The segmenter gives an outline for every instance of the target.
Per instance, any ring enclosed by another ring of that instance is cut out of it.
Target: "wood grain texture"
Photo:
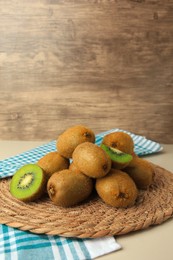
[[[0,135],[0,139],[39,140],[54,139],[66,128],[75,124],[84,124],[92,128],[96,133],[116,127],[126,129],[163,143],[173,143],[173,34],[173,0],[159,1],[155,0],[137,1],[85,0],[81,1],[41,0],[22,1],[16,0],[0,0]]]

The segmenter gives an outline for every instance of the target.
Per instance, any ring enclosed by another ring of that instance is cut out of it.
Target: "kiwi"
[[[74,151],[73,154],[72,158],[75,165],[81,172],[90,177],[95,178],[99,178],[104,176],[108,173],[111,168],[111,159],[103,149],[95,144],[87,142],[84,143],[80,144],[79,144]]]
[[[134,152],[131,154],[133,158],[132,159],[128,165],[128,167],[131,167],[135,165],[136,158],[139,158],[139,156]]]
[[[13,176],[10,183],[10,193],[16,198],[22,201],[27,202],[33,201],[40,198],[43,194],[45,192],[46,186],[46,178],[42,168],[35,164],[29,164],[22,166]]]
[[[93,184],[92,179],[88,177],[83,174],[79,174],[70,170],[62,170],[62,171],[54,173],[50,178],[48,181],[47,186],[47,191],[52,202],[58,206],[67,207],[73,206],[81,202],[89,197],[89,196],[92,192],[93,188]]]
[[[75,162],[72,162],[69,167],[69,170],[74,171],[78,173],[82,173],[76,166],[74,163]]]
[[[104,137],[102,143],[110,147],[115,148],[127,154],[132,154],[134,149],[134,144],[133,140],[129,134],[122,132],[114,132],[109,134]]]
[[[69,167],[69,159],[65,158],[62,156],[56,151],[54,152],[50,152],[41,158],[39,160],[37,163],[44,171],[48,179],[49,178],[53,173],[61,170],[66,169]]]
[[[129,174],[129,175],[134,181],[139,189],[146,189],[152,184],[154,176],[154,168],[151,164],[151,163],[146,160],[143,159],[138,157],[139,156],[134,156],[133,160],[132,161],[128,167],[123,170]]]
[[[133,156],[129,154],[124,153],[117,149],[112,147],[110,147],[104,144],[101,144],[101,148],[106,152],[111,159],[115,166],[115,167],[119,165],[121,166],[121,169],[127,166],[133,158]]]
[[[111,169],[111,171],[104,177],[96,180],[96,190],[101,199],[107,204],[114,207],[121,208],[133,206],[136,200],[138,195],[138,191],[136,186],[134,182],[127,173],[124,172],[120,170],[115,169]]]
[[[84,142],[90,142],[94,143],[95,141],[95,135],[93,131],[87,127],[86,127],[82,125],[77,125],[70,128],[69,128],[60,135],[57,140],[56,146],[59,153],[63,156],[67,158],[72,158],[72,154],[76,147],[80,144]]]

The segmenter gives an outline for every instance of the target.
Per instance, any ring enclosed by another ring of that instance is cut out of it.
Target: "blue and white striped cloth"
[[[63,260],[87,260],[95,258],[99,256],[104,255],[117,250],[121,248],[121,247],[116,241],[113,237],[94,239],[88,239],[66,238],[56,236],[38,235],[12,228],[5,225],[0,225],[0,260]]]
[[[13,175],[15,171],[23,165],[30,163],[34,163],[36,162],[47,153],[52,151],[56,151],[56,141],[54,140],[48,143],[18,155],[14,156],[13,156],[2,161],[0,161],[0,178],[11,176]],[[128,133],[133,139],[135,148],[134,146],[135,153],[139,155],[140,156],[146,155],[158,152],[162,150],[162,148],[160,144],[156,142],[149,140],[142,136],[131,133],[130,132],[119,129],[115,128],[117,129],[112,129],[108,131],[100,133],[101,134],[96,135],[96,145],[100,145],[104,136],[109,133],[120,131]]]
[[[94,239],[88,239],[66,238],[55,236],[39,235],[9,227],[5,225],[0,225],[0,260],[36,260],[40,259],[45,260],[89,260],[122,248],[113,237]],[[23,165],[29,163],[34,163],[48,152],[56,150],[56,141],[52,141],[48,143],[18,155],[6,159],[0,162],[0,178],[11,176],[15,173],[15,171]],[[134,141],[136,154],[140,156],[155,153],[161,151],[162,147],[158,143],[148,140],[144,137],[119,129],[110,129],[112,130],[101,133],[96,136],[96,144],[100,144],[104,136],[109,133],[117,131],[124,131],[131,135]]]

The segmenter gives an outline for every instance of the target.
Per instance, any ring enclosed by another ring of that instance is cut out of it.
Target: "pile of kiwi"
[[[27,202],[34,201],[47,194],[55,205],[63,207],[69,207],[74,206],[88,199],[95,190],[99,197],[107,204],[114,207],[129,207],[135,204],[140,189],[147,189],[152,183],[154,175],[154,170],[151,164],[147,161],[137,156],[134,151],[134,142],[129,134],[122,132],[114,132],[109,134],[104,137],[100,146],[95,144],[95,135],[93,131],[87,127],[82,125],[76,125],[66,130],[58,137],[56,145],[57,151],[50,152],[41,158],[37,163],[25,165],[18,170],[11,179],[10,186],[10,191],[13,196],[22,201]]]

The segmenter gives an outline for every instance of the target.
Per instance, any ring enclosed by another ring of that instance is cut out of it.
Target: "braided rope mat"
[[[133,207],[125,209],[117,209],[109,206],[102,202],[96,195],[86,202],[78,206],[69,208],[63,208],[53,205],[48,197],[45,198],[36,202],[26,203],[19,201],[11,196],[9,192],[9,183],[10,179],[2,179],[0,182],[0,223],[6,225],[35,233],[42,233],[50,235],[58,235],[67,237],[92,238],[115,235],[119,235],[138,230],[144,229],[152,225],[160,224],[169,218],[173,216],[173,174],[158,166],[155,166],[155,177],[153,183],[149,189],[145,191],[140,191],[136,204]]]

